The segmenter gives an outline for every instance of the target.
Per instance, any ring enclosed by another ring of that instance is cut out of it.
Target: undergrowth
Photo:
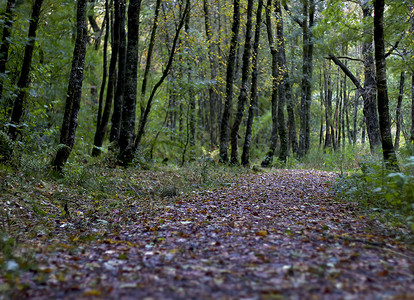
[[[357,202],[372,219],[381,220],[386,224],[406,228],[414,234],[414,156],[399,160],[401,170],[398,172],[388,170],[385,166],[382,160],[369,158],[359,162],[360,167],[360,171],[346,177],[342,176],[338,181],[335,188],[338,196]]]

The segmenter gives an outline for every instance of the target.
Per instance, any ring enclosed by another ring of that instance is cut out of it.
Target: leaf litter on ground
[[[32,251],[38,265],[21,271],[18,276],[11,276],[13,269],[0,276],[0,293],[17,298],[48,299],[116,298],[123,299],[140,299],[148,297],[155,299],[284,299],[414,299],[414,255],[410,246],[398,241],[381,222],[359,215],[358,204],[337,200],[330,188],[338,174],[329,172],[300,170],[278,170],[272,173],[242,175],[229,187],[182,194],[156,205],[138,200],[137,191],[131,188],[132,198],[116,207],[106,210],[105,214],[88,217],[86,211],[76,210],[69,219],[60,220],[48,234],[39,234],[24,241]]]

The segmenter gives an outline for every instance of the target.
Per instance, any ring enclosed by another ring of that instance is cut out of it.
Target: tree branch
[[[340,67],[345,74],[347,76],[348,76],[351,81],[352,81],[359,91],[363,92],[364,90],[357,78],[353,75],[351,71],[335,56],[331,54],[329,54],[328,59],[331,59],[336,65]]]

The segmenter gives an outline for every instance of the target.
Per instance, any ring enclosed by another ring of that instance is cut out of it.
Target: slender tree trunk
[[[375,53],[376,77],[379,120],[380,129],[382,146],[384,160],[387,164],[387,167],[393,169],[399,169],[397,160],[392,141],[391,128],[389,110],[386,74],[385,49],[384,38],[384,26],[383,22],[384,8],[385,5],[384,0],[376,0],[374,3],[374,31]]]
[[[190,8],[190,0],[187,0],[185,8],[179,23],[177,27],[169,57],[167,64],[160,79],[158,81],[154,86],[152,90],[149,98],[144,112],[141,117],[140,122],[138,128],[138,132],[135,141],[135,149],[138,149],[139,146],[144,133],[148,118],[151,108],[152,102],[158,89],[162,84],[168,75],[171,68],[176,49],[179,36],[181,30],[184,25],[184,23]]]
[[[187,116],[189,118],[188,125],[189,132],[187,134],[189,141],[190,146],[195,146],[196,128],[196,100],[193,89],[193,85],[189,84],[188,88],[189,106]],[[185,25],[184,24],[186,35],[186,40],[188,52],[190,52],[188,40],[190,37],[190,27],[191,3],[190,5],[189,12],[186,14]],[[193,82],[192,69],[191,63],[187,63],[187,77],[189,83]]]
[[[248,95],[248,81],[250,65],[251,53],[252,24],[253,8],[254,0],[248,0],[247,17],[246,31],[245,38],[245,42],[242,61],[242,78],[240,92],[238,100],[237,110],[231,131],[230,137],[231,141],[231,164],[239,164],[238,153],[238,136],[239,128],[243,118],[245,105],[247,101]]]
[[[375,68],[373,51],[372,30],[371,24],[368,30],[368,34],[366,34],[363,44],[362,51],[364,66],[364,92],[363,96],[364,102],[364,106],[363,110],[367,126],[368,140],[369,138],[371,152],[374,152],[376,146],[380,145],[380,139],[378,117],[377,109],[375,76],[374,72]],[[371,4],[366,2],[366,3],[362,5],[363,17],[367,22],[372,18],[372,8]]]
[[[414,146],[414,71],[412,75],[411,92],[411,120],[412,118],[411,127],[411,134],[410,136],[411,142]]]
[[[119,45],[120,41],[120,24],[119,20],[120,12],[120,5],[119,0],[114,0],[115,12],[115,18],[112,30],[113,34],[112,52],[111,57],[109,68],[108,89],[107,87],[105,106],[101,120],[97,127],[94,139],[94,146],[92,152],[92,156],[98,156],[101,152],[100,148],[102,147],[112,108],[113,100],[113,96],[116,83],[116,66],[118,58]]]
[[[250,154],[249,156],[252,134],[252,129],[254,118],[255,111],[257,110],[258,104],[258,96],[257,92],[258,80],[258,60],[259,48],[261,29],[262,18],[263,0],[258,0],[258,6],[256,16],[256,20],[255,37],[253,46],[252,59],[252,81],[250,97],[250,103],[248,113],[248,117],[246,127],[245,142],[244,140],[243,150],[241,158],[241,162],[243,166],[248,166],[250,162]]]
[[[272,132],[269,150],[261,164],[262,167],[269,167],[272,163],[274,154],[276,150],[278,138],[278,112],[277,108],[278,100],[278,78],[279,74],[278,65],[278,55],[276,45],[274,41],[271,16],[272,4],[272,0],[268,0],[266,7],[266,25],[269,44],[272,60],[271,66],[272,72]]]
[[[233,0],[233,17],[232,32],[229,52],[227,64],[225,101],[224,106],[221,122],[220,129],[220,162],[224,163],[228,163],[228,153],[229,129],[231,111],[232,107],[233,91],[233,84],[235,76],[236,62],[237,51],[238,45],[238,40],[240,24],[240,0]]]
[[[153,51],[155,44],[155,39],[158,27],[158,21],[160,8],[161,4],[161,0],[157,0],[156,2],[154,19],[153,22],[148,50],[146,64],[143,76],[143,80],[142,83],[140,100],[141,118],[143,117],[145,109],[145,99],[147,87],[148,78],[150,71],[152,60]]]
[[[399,91],[398,99],[396,111],[396,128],[395,145],[395,149],[398,150],[399,146],[402,121],[401,109],[403,97],[405,80],[405,75],[404,71],[402,71],[400,76],[400,80]]]
[[[83,77],[88,34],[86,13],[87,9],[87,0],[77,0],[77,30],[72,65],[68,87],[66,99],[65,111],[61,130],[60,143],[63,147],[59,147],[52,165],[55,169],[61,172],[69,156],[74,144],[76,130],[78,122],[78,115],[81,101]]]
[[[125,26],[126,0],[119,0],[119,38],[118,73],[117,80],[116,89],[114,97],[114,109],[111,120],[112,125],[110,135],[110,143],[116,143],[115,147],[118,147],[119,136],[121,123],[122,111],[123,104],[125,83],[126,57],[126,33]]]
[[[121,125],[119,140],[120,153],[119,158],[123,165],[127,165],[131,163],[133,158],[134,150],[135,115],[136,109],[137,85],[138,53],[139,31],[141,0],[130,0],[128,10],[128,40],[126,56],[125,86]]]
[[[333,144],[332,127],[332,98],[331,77],[328,73],[330,69],[330,67],[328,70],[324,69],[324,73],[325,101],[325,114],[326,126],[325,124],[326,130],[325,143],[324,147],[327,148],[331,148]]]
[[[353,144],[356,145],[357,139],[357,135],[358,129],[357,124],[358,108],[359,104],[358,102],[360,95],[361,94],[357,91],[356,90],[355,97],[354,111],[353,122],[353,137],[352,135],[353,140]]]
[[[6,10],[4,15],[5,21],[3,27],[3,32],[0,50],[0,100],[3,94],[4,78],[6,77],[6,64],[8,60],[10,42],[9,40],[11,35],[11,31],[14,21],[14,11],[16,0],[7,0]]]
[[[208,0],[204,0],[203,4],[205,23],[206,36],[208,45],[210,69],[210,81],[212,82],[209,87],[209,95],[210,99],[209,104],[210,116],[209,114],[210,146],[212,148],[214,148],[217,142],[217,130],[216,125],[217,123],[216,118],[216,113],[218,98],[215,85],[217,74],[217,64],[214,53],[214,48],[212,30],[212,24],[210,20],[209,7]]]
[[[301,115],[300,125],[301,123],[300,133],[298,155],[302,157],[307,154],[310,148],[310,114],[312,87],[312,72],[313,50],[313,38],[312,29],[314,21],[314,13],[315,9],[313,0],[303,3],[303,19],[302,23],[303,41],[303,75],[302,82]]]
[[[103,64],[102,69],[103,67],[102,80],[100,90],[98,103],[97,120],[97,127],[98,129],[101,123],[101,122],[103,107],[104,96],[105,92],[108,74],[107,65],[107,57],[109,38],[110,34],[109,17],[109,0],[106,0],[105,5],[105,10],[104,23],[106,23],[106,31],[104,40],[103,51]]]
[[[280,146],[279,161],[285,162],[288,155],[288,141],[286,124],[284,111],[286,102],[286,81],[289,81],[286,59],[285,48],[285,44],[283,28],[283,20],[282,11],[281,7],[280,0],[275,0],[275,12],[277,21],[276,30],[277,28],[278,63],[279,77],[281,77],[281,81],[278,82],[278,129],[280,141]]]
[[[24,112],[24,101],[30,81],[29,77],[36,38],[36,33],[39,21],[43,0],[35,0],[33,5],[28,34],[28,41],[25,47],[24,57],[19,79],[17,84],[18,90],[17,96],[14,103],[8,134],[12,140],[16,140],[20,120]]]

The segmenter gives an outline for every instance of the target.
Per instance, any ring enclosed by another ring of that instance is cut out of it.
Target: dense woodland
[[[414,43],[414,0],[64,0],[0,0],[0,298],[21,299],[148,298],[167,299],[412,299],[414,294]]]
[[[54,166],[61,171],[73,148],[75,153],[99,156],[102,152],[117,151],[118,163],[125,165],[142,160],[165,160],[182,164],[208,154],[221,162],[246,165],[257,160],[264,166],[270,166],[276,156],[278,161],[285,162],[288,157],[300,160],[313,149],[320,151],[340,151],[351,145],[368,144],[372,153],[383,152],[384,159],[399,168],[395,153],[400,147],[410,149],[414,139],[413,4],[409,1],[282,1],[224,1],[220,0],[186,1],[76,1],[9,1],[2,1],[2,32],[0,73],[1,117],[0,122],[2,130],[23,149],[36,155],[54,150]]]

